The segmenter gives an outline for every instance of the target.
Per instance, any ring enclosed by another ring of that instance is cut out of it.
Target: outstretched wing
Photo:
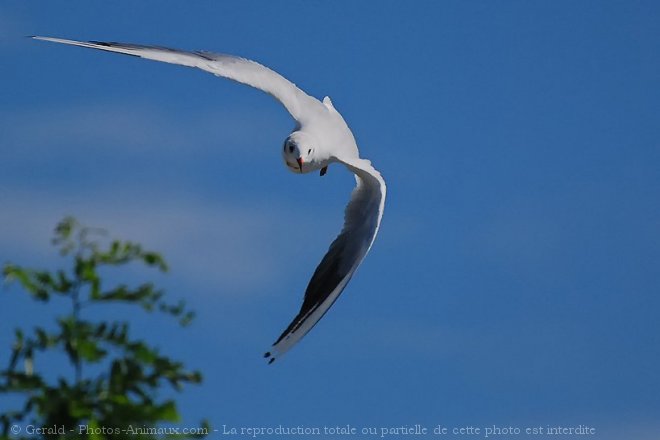
[[[271,364],[298,342],[323,316],[337,299],[344,289],[368,252],[375,239],[383,213],[386,194],[386,185],[379,172],[375,170],[368,160],[354,159],[349,161],[342,161],[355,175],[357,184],[352,193],[351,199],[346,208],[344,226],[339,236],[335,239],[311,278],[305,293],[302,307],[297,315],[265,355]]]
[[[97,41],[84,42],[50,37],[33,36],[34,39],[83,47],[130,55],[157,61],[197,68],[259,89],[271,95],[280,101],[296,121],[303,124],[306,117],[310,117],[314,112],[322,110],[322,104],[316,99],[308,95],[288,80],[276,72],[254,61],[230,55],[199,51],[191,52],[162,47]]]

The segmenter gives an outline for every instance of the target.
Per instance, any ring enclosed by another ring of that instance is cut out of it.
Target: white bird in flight
[[[136,56],[147,59],[197,68],[262,90],[280,101],[297,123],[284,142],[282,153],[287,168],[296,173],[306,173],[319,170],[322,177],[331,163],[341,163],[355,174],[356,184],[346,209],[343,228],[316,269],[306,289],[301,309],[292,321],[264,356],[270,364],[290,349],[320,320],[340,295],[372,246],[378,231],[383,213],[386,194],[386,185],[380,173],[372,166],[370,161],[360,158],[358,148],[353,134],[340,114],[334,107],[329,97],[325,97],[322,102],[308,95],[288,80],[274,71],[254,61],[230,55],[199,51],[189,52],[164,47],[96,41],[84,42],[57,38],[34,36],[35,39]]]

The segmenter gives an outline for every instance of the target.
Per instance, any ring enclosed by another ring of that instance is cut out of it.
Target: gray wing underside
[[[357,185],[352,193],[351,199],[345,210],[345,220],[343,229],[330,246],[328,251],[316,269],[306,289],[302,306],[299,312],[265,355],[270,364],[287,351],[315,326],[339,297],[368,252],[376,236],[383,213],[386,186],[382,178],[367,160],[357,159],[350,162],[345,162],[346,166],[355,173]]]
[[[184,66],[198,68],[218,76],[230,79],[259,89],[271,95],[281,102],[294,119],[302,124],[315,113],[322,110],[322,104],[316,99],[308,95],[291,82],[276,72],[254,61],[231,55],[200,51],[186,51],[164,47],[113,42],[88,41],[88,42],[48,37],[34,36],[34,39],[130,55],[146,59]]]

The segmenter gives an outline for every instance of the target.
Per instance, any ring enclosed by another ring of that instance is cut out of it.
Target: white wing
[[[308,95],[281,75],[266,67],[256,62],[235,56],[201,51],[191,52],[162,47],[119,43],[94,41],[86,42],[49,37],[33,36],[34,39],[83,47],[136,56],[147,59],[197,68],[259,89],[271,95],[280,101],[296,121],[302,124],[316,112],[323,109],[322,104],[316,99]]]
[[[340,295],[368,252],[375,239],[383,213],[386,194],[386,185],[379,172],[375,170],[368,160],[360,159],[342,161],[355,175],[357,184],[352,193],[351,199],[345,210],[345,221],[342,231],[332,244],[311,278],[305,293],[303,304],[298,314],[265,355],[271,364],[298,342],[324,315]]]

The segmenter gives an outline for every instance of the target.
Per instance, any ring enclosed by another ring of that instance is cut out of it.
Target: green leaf
[[[70,399],[69,402],[69,406],[68,411],[70,416],[74,418],[74,419],[83,420],[87,419],[93,415],[93,409],[88,404],[81,399]]]
[[[64,218],[55,228],[55,236],[52,241],[53,245],[59,246],[61,255],[68,255],[76,246],[72,239],[73,230],[78,227],[78,223],[74,218],[69,216]]]
[[[194,311],[188,311],[180,318],[179,322],[181,326],[187,326],[192,322],[196,315]]]
[[[165,272],[168,270],[168,267],[161,255],[157,253],[153,252],[145,252],[142,257],[145,263],[150,266],[155,266],[162,271]]]
[[[93,363],[98,361],[105,357],[107,351],[101,348],[99,348],[95,341],[87,340],[79,340],[77,344],[77,350],[79,357]]]
[[[94,330],[93,331],[94,336],[98,338],[102,337],[104,335],[108,325],[107,324],[106,322],[102,322],[98,324],[97,324]]]
[[[106,440],[106,437],[103,436],[102,431],[102,430],[98,428],[100,427],[98,421],[93,418],[92,418],[88,420],[87,425],[89,429],[89,435],[88,439],[91,440]]]
[[[128,345],[128,349],[132,352],[136,359],[143,363],[148,364],[153,364],[157,357],[157,351],[149,347],[145,344],[141,342],[136,342]]]
[[[43,387],[44,383],[40,375],[36,374],[28,374],[20,372],[3,372],[3,375],[6,379],[6,383],[10,390],[14,392],[21,391],[38,389]]]
[[[77,255],[75,263],[75,271],[76,277],[81,280],[89,282],[94,280],[98,278],[96,272],[96,266],[95,262],[91,259],[84,258]]]
[[[18,281],[21,286],[36,299],[42,301],[48,301],[49,298],[49,294],[42,284],[38,282],[37,278],[33,272],[29,270],[21,268],[22,267],[6,264],[3,269],[3,275],[6,281],[10,282],[15,280]]]
[[[49,347],[53,338],[51,338],[48,334],[43,328],[38,327],[34,329],[37,336],[36,344],[37,348],[43,350]]]
[[[73,282],[71,281],[63,270],[57,270],[57,277],[58,281],[54,288],[55,291],[59,293],[65,294],[69,293],[73,286]]]
[[[180,416],[178,412],[176,407],[175,402],[170,400],[161,405],[156,408],[155,417],[159,420],[172,422],[176,422],[180,421]]]
[[[61,221],[57,225],[55,229],[55,240],[65,240],[70,237],[73,230],[77,225],[77,221],[71,216],[67,216]]]
[[[106,245],[98,240],[101,230],[81,226],[73,217],[67,217],[56,226],[54,241],[68,264],[65,268],[54,270],[34,270],[11,264],[3,266],[2,273],[5,280],[14,282],[33,297],[40,301],[66,299],[64,306],[69,312],[57,309],[57,328],[49,332],[46,324],[39,322],[32,336],[26,336],[20,328],[16,330],[8,368],[0,371],[0,394],[12,393],[25,397],[19,411],[4,410],[0,416],[0,431],[18,422],[44,426],[61,425],[75,429],[80,422],[92,428],[85,437],[89,439],[108,438],[94,433],[94,428],[125,426],[129,423],[140,426],[155,426],[163,422],[173,423],[181,421],[175,401],[159,397],[161,389],[169,384],[177,390],[188,384],[202,382],[201,372],[187,370],[182,362],[163,355],[146,341],[131,338],[128,322],[108,319],[117,310],[111,308],[105,313],[106,304],[116,302],[140,307],[147,311],[161,311],[174,317],[182,325],[190,324],[194,316],[183,301],[174,304],[164,300],[165,293],[147,281],[135,287],[123,284],[119,278],[108,280],[99,267],[106,265],[117,266],[133,262],[166,271],[167,266],[163,257],[158,253],[146,250],[139,244],[127,241],[115,240]],[[50,367],[47,363],[34,358],[49,350],[67,353],[72,371],[47,381],[39,374]],[[94,316],[107,317],[91,320],[85,313],[90,302],[104,310]]]

